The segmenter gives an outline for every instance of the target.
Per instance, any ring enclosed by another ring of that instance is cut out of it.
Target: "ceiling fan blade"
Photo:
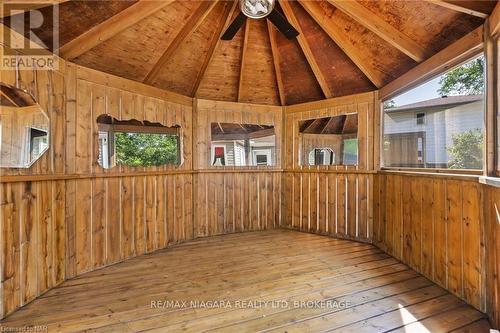
[[[280,32],[286,36],[286,38],[291,39],[296,38],[299,34],[299,33],[288,21],[280,12],[275,9],[273,9],[269,15],[267,17]]]
[[[245,22],[247,18],[241,11],[239,14],[233,21],[229,26],[224,33],[221,38],[223,40],[232,40],[238,31]]]

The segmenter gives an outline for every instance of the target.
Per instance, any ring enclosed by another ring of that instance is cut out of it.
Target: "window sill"
[[[492,177],[483,176],[479,177],[479,183],[491,186],[500,188],[500,178],[496,177]]]
[[[384,174],[391,174],[412,176],[429,177],[441,177],[450,179],[469,180],[477,181],[482,174],[481,170],[472,172],[470,171],[464,173],[452,172],[447,172],[443,170],[435,170],[431,169],[429,170],[407,169],[398,168],[396,169],[386,168],[382,168],[379,173]]]
[[[397,171],[415,173],[437,174],[454,175],[470,175],[479,176],[483,175],[483,170],[469,169],[460,170],[454,169],[432,168],[413,168],[407,167],[409,168],[401,167],[382,167],[381,170],[386,171]]]

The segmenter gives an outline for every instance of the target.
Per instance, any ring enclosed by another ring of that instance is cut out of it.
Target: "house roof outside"
[[[427,110],[432,109],[433,111],[440,110],[449,109],[447,108],[473,103],[482,100],[484,96],[482,94],[478,95],[452,96],[445,96],[437,98],[415,103],[410,104],[385,110],[386,113],[401,112],[406,112],[422,110]]]

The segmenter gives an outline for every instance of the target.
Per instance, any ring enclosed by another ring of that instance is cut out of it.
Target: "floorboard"
[[[473,332],[488,331],[489,325],[484,315],[372,245],[285,230],[268,231],[226,235],[197,240],[136,258],[77,277],[62,284],[8,317],[0,324],[5,327],[19,327],[45,324],[50,332],[77,332],[82,331],[105,332],[257,332]]]

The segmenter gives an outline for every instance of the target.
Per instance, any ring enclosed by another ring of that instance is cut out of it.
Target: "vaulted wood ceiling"
[[[60,26],[60,55],[78,64],[189,96],[217,100],[279,105],[287,105],[369,91],[386,84],[479,26],[493,9],[497,1],[442,1],[436,0],[418,1],[370,0],[348,1],[291,1],[279,0],[279,8],[301,34],[297,40],[287,40],[266,20],[249,20],[232,41],[223,41],[219,38],[224,29],[238,13],[239,8],[234,1],[151,1],[65,1],[59,6]],[[42,25],[37,34],[47,41],[52,36],[51,30]],[[4,23],[11,25],[11,18],[5,18]],[[49,8],[41,8],[42,13],[49,12]]]

